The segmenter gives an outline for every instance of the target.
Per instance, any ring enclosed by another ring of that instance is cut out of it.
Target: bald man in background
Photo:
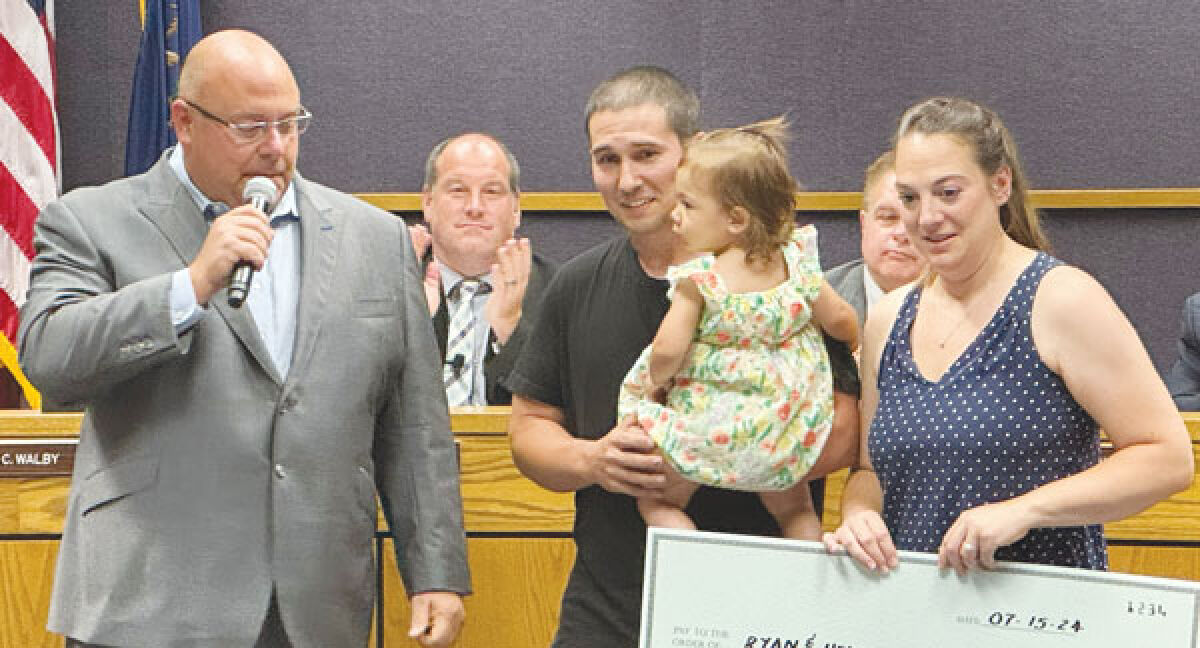
[[[427,159],[422,195],[423,214],[428,229],[418,225],[409,228],[418,256],[425,265],[425,294],[443,362],[443,378],[449,405],[510,405],[512,397],[504,382],[528,340],[528,333],[539,312],[541,297],[556,269],[556,264],[533,252],[528,238],[513,238],[520,223],[520,170],[516,158],[500,140],[485,133],[465,133],[444,139],[433,148]]]
[[[925,270],[926,262],[917,252],[910,241],[901,218],[905,210],[895,186],[896,177],[894,152],[888,151],[878,157],[866,170],[863,193],[863,206],[860,210],[860,230],[862,258],[838,266],[826,272],[825,277],[832,287],[856,309],[861,330],[871,306],[884,294],[913,281]]]
[[[71,192],[46,208],[37,221],[31,288],[21,316],[20,362],[47,400],[85,406],[48,625],[72,646],[364,646],[369,632],[375,587],[374,541],[377,491],[395,539],[397,561],[412,604],[411,634],[424,646],[449,646],[464,617],[461,597],[469,588],[456,460],[434,341],[411,244],[401,219],[301,177],[295,171],[299,137],[310,121],[287,63],[270,44],[250,32],[225,30],[199,41],[185,62],[170,117],[180,143],[145,174]],[[269,215],[244,203],[243,189],[254,176],[266,177],[279,193]],[[257,268],[244,307],[230,306],[227,287],[234,264],[245,261]]]

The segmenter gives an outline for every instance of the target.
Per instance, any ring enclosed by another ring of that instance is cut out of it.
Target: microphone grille
[[[277,193],[277,189],[275,185],[269,178],[261,176],[257,176],[249,179],[243,189],[243,201],[249,202],[256,197],[263,198],[267,204],[272,204],[276,201]]]

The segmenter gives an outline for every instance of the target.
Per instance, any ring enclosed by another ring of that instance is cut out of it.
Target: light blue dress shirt
[[[267,260],[262,270],[255,273],[243,307],[248,308],[280,376],[287,378],[294,346],[301,272],[300,238],[300,223],[296,206],[294,184],[289,185],[271,213],[271,226],[276,231],[269,248]],[[184,333],[203,317],[208,310],[197,303],[187,267],[173,274],[169,298],[172,321],[177,335]],[[175,146],[167,161],[202,213],[213,202],[198,189],[187,174],[181,147]]]

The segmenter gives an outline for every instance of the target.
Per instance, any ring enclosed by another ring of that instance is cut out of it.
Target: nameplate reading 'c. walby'
[[[19,439],[6,439],[0,443],[0,477],[29,477],[70,476],[72,471],[77,443],[76,439],[33,439],[29,440]]]
[[[1200,648],[1197,632],[1200,583],[1008,562],[994,570],[977,570],[961,578],[952,570],[939,570],[935,555],[900,551],[901,565],[884,577],[864,571],[846,555],[830,556],[820,543],[700,532],[651,529],[648,534],[640,640],[640,648],[927,648],[931,646],[967,646],[971,648],[1112,647]]]

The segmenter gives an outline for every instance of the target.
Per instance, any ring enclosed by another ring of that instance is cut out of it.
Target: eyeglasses
[[[267,133],[269,128],[273,128],[280,136],[285,138],[294,135],[299,135],[305,132],[312,118],[311,114],[301,105],[298,110],[298,114],[278,120],[268,121],[238,122],[231,122],[215,115],[193,102],[185,98],[180,98],[183,102],[207,118],[228,128],[237,142],[245,144],[252,144],[261,141]]]

